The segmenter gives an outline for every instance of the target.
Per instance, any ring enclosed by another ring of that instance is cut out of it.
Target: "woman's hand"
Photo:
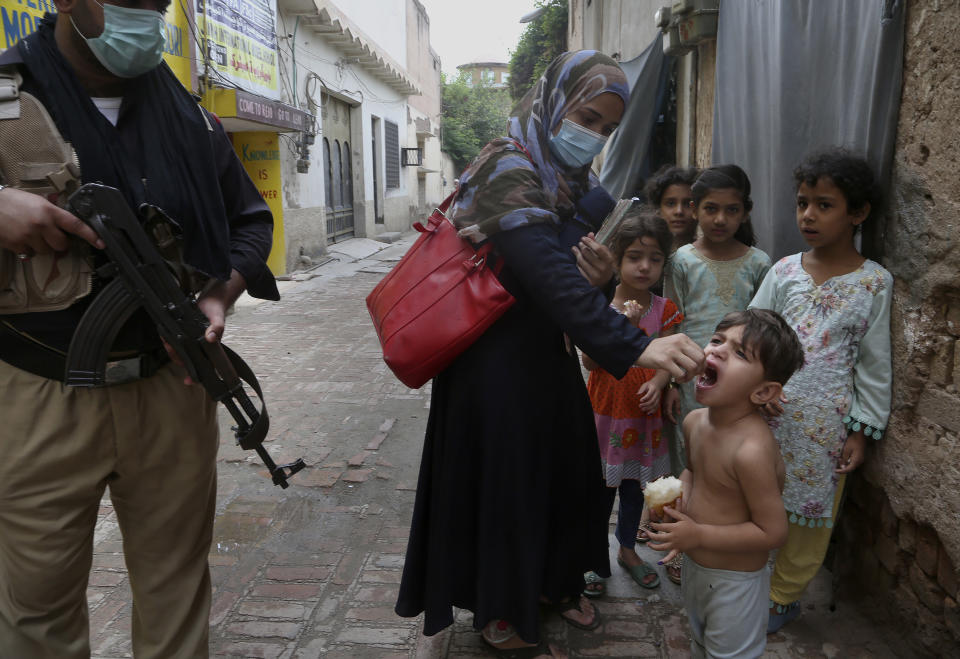
[[[648,415],[654,414],[658,410],[662,393],[662,389],[652,380],[646,382],[638,389],[637,394],[639,397],[639,409]]]
[[[677,334],[670,336],[653,339],[637,360],[636,365],[646,368],[663,369],[669,372],[677,381],[686,382],[702,371],[705,357],[702,349],[688,337],[684,334]]]
[[[615,258],[612,252],[604,245],[595,240],[592,232],[581,238],[579,244],[571,248],[576,258],[578,269],[591,285],[601,288],[607,285],[613,276],[615,269]]]
[[[69,234],[75,235],[101,250],[105,245],[93,229],[76,216],[50,202],[42,196],[9,187],[0,190],[0,247],[15,253],[30,256],[36,254],[66,251],[69,244]]]

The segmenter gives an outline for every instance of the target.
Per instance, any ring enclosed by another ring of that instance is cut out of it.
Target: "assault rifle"
[[[85,387],[103,386],[107,380],[107,356],[119,330],[136,310],[143,308],[156,324],[159,334],[175,351],[193,380],[202,384],[213,399],[224,404],[236,422],[234,429],[237,442],[245,450],[254,449],[268,469],[275,485],[288,488],[288,478],[305,467],[302,458],[285,465],[276,465],[262,444],[269,427],[269,419],[259,383],[247,364],[234,352],[219,342],[209,343],[204,336],[210,322],[197,305],[194,293],[198,286],[197,272],[182,263],[179,226],[155,206],[141,206],[142,224],[118,189],[98,184],[85,184],[69,197],[70,209],[103,239],[109,262],[96,271],[101,278],[111,280],[95,298],[81,320],[71,341],[66,362],[65,385]],[[260,410],[255,406],[242,386],[245,381],[260,399]]]

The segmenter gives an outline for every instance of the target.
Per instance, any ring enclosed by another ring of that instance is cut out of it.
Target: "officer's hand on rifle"
[[[221,340],[225,327],[225,318],[228,310],[239,297],[246,288],[245,278],[236,270],[232,270],[230,279],[225,282],[219,281],[208,287],[197,301],[197,305],[210,322],[205,334],[206,340],[211,343],[215,343]],[[164,347],[173,361],[182,366],[182,361],[171,346],[164,341]],[[188,376],[184,378],[184,384],[190,385],[196,383]]]
[[[0,191],[0,248],[29,257],[35,254],[65,251],[68,247],[68,234],[76,235],[98,249],[102,249],[104,244],[95,231],[79,218],[38,195],[9,187],[3,187]]]
[[[230,279],[226,281],[219,281],[206,289],[197,301],[199,307],[211,322],[206,334],[207,340],[211,342],[219,341],[223,334],[225,326],[225,318],[227,311],[241,295],[246,288],[246,282],[243,276],[236,270],[232,270]]]

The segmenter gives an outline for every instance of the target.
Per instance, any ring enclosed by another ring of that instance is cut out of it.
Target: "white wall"
[[[407,67],[406,25],[406,0],[333,0],[332,4],[367,36],[386,54],[402,67]]]
[[[281,10],[278,17],[283,101],[315,113],[317,118],[317,136],[310,154],[311,165],[308,174],[296,173],[297,154],[290,149],[290,139],[281,137],[285,218],[290,216],[292,226],[288,234],[288,255],[296,255],[298,248],[292,242],[308,240],[314,253],[316,241],[303,238],[310,232],[323,232],[325,241],[325,222],[321,220],[325,206],[322,138],[321,89],[351,104],[351,148],[354,174],[355,235],[373,237],[383,231],[409,230],[408,184],[401,168],[400,189],[384,190],[384,224],[374,224],[374,203],[371,116],[381,118],[378,142],[383,153],[383,120],[397,123],[401,147],[407,143],[407,99],[379,80],[325,41],[322,34],[313,31],[302,22],[297,30],[295,48],[291,39],[282,35],[293,33],[296,17]],[[352,0],[349,15],[339,6],[341,13],[372,37],[367,25],[354,13]],[[382,186],[385,181],[385,169],[382,159],[377,179]],[[296,71],[296,103],[293,89],[294,67]],[[357,4],[371,6],[376,3],[357,0]],[[402,9],[403,3],[383,0]],[[411,193],[415,205],[417,191],[415,187]],[[378,21],[367,18],[368,22],[377,25]],[[402,45],[403,30],[398,37]],[[316,104],[311,108],[309,98]]]

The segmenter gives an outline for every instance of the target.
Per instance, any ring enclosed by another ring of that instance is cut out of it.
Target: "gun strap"
[[[249,450],[261,445],[269,428],[269,419],[260,384],[252,370],[240,356],[225,345],[221,344],[222,348],[236,371],[238,377],[249,386],[258,396],[260,403],[260,414],[247,433],[237,438],[242,449]]]

